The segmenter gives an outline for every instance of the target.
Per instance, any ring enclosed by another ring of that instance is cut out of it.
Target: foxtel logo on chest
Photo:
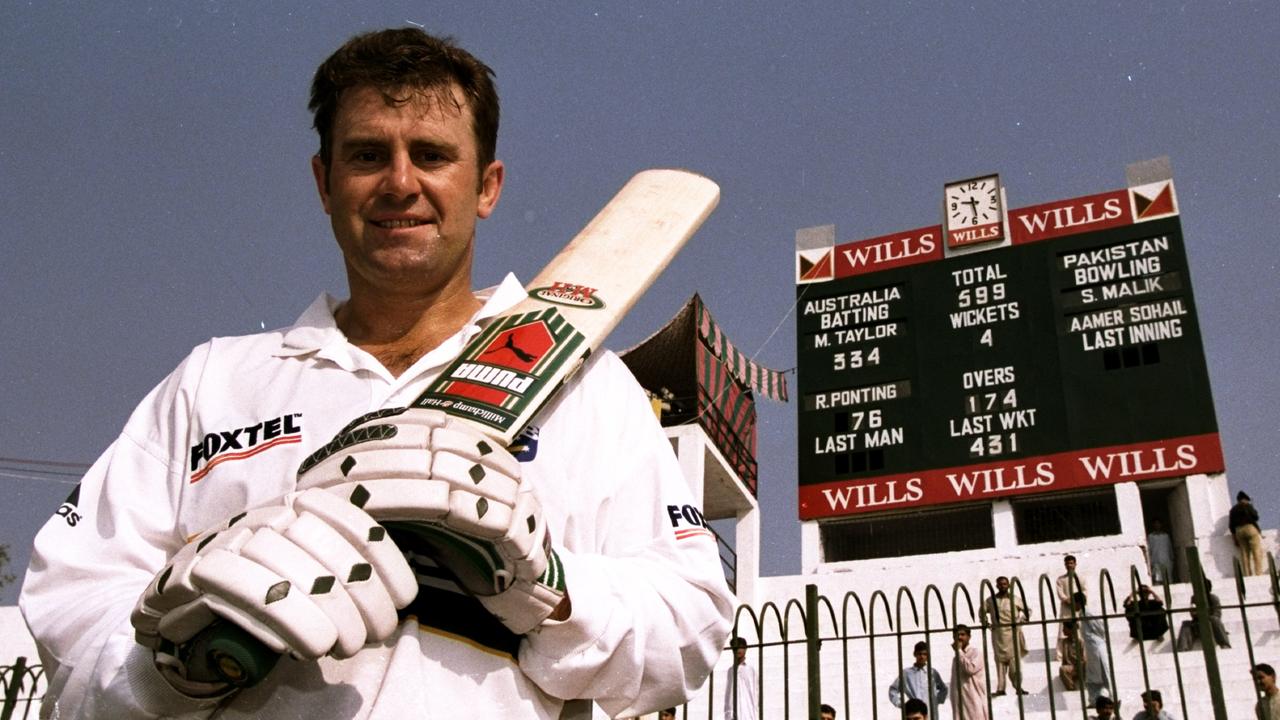
[[[289,413],[281,416],[236,429],[210,432],[190,450],[190,482],[195,484],[219,464],[248,458],[280,445],[298,443],[302,441],[301,413]]]

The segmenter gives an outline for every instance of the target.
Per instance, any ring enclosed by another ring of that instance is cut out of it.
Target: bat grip
[[[239,688],[249,688],[261,681],[274,667],[280,656],[246,630],[231,622],[221,620],[204,629],[185,645],[183,661],[187,665],[189,677],[224,682]]]

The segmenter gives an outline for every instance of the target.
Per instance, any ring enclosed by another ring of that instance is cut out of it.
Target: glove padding
[[[520,464],[507,451],[466,424],[439,411],[413,408],[376,411],[353,422],[299,468],[299,487],[322,486],[358,506],[393,532],[400,549],[429,557],[450,573],[513,633],[524,634],[537,628],[565,598],[563,568],[551,545],[539,503],[528,484],[521,481]]]
[[[326,654],[341,658],[352,656],[366,644],[390,637],[398,623],[396,610],[407,605],[418,592],[414,573],[384,530],[366,512],[326,491],[312,490],[281,499],[280,504],[254,509],[198,536],[181,549],[144,591],[131,617],[138,642],[154,650],[158,668],[176,689],[192,696],[213,695],[228,690],[224,681],[184,651],[194,638],[220,619],[239,626],[276,652],[312,660]]]

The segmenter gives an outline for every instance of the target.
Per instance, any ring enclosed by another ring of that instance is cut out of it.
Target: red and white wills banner
[[[1176,215],[1178,211],[1172,180],[1152,184],[1009,210],[1010,241],[1015,245],[1046,240],[1067,235],[1096,231]],[[820,260],[810,256],[807,263],[819,268],[801,282],[832,280],[909,265],[944,259],[942,226],[937,225],[836,245]]]
[[[1013,210],[1009,214],[1012,244],[1018,244],[1046,240],[1066,235],[1094,231],[1131,224],[1129,195],[1127,190],[1116,191]]]
[[[974,501],[988,501],[996,498],[1049,491],[1075,489],[1193,474],[1222,472],[1224,465],[1218,433],[1211,433],[1144,443],[1073,451],[1049,455],[879,477],[871,481],[855,482],[836,482],[800,486],[799,491],[800,518],[804,520],[876,511]]]
[[[894,234],[840,245],[834,247],[834,278],[841,278],[924,262],[943,259],[942,229],[939,225]]]

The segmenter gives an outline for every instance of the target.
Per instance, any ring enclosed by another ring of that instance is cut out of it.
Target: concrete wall
[[[1143,582],[1149,580],[1145,550],[1146,539],[1139,485],[1124,482],[1114,487],[1121,527],[1119,534],[1048,543],[1018,545],[1012,507],[1006,500],[992,502],[992,519],[996,547],[979,550],[841,562],[823,562],[818,521],[802,522],[802,572],[801,576],[761,578],[757,602],[803,598],[803,586],[809,582],[817,583],[822,593],[834,597],[853,590],[867,598],[875,591],[894,592],[904,585],[918,594],[930,583],[950,589],[956,583],[977,585],[978,581],[1004,575],[1020,577],[1031,598],[1037,579],[1044,573],[1051,581],[1063,572],[1062,557],[1066,554],[1077,555],[1080,573],[1089,588],[1097,588],[1099,570],[1107,569],[1119,595],[1128,592],[1130,567],[1137,568]],[[1225,474],[1190,476],[1180,480],[1169,498],[1175,524],[1189,525],[1183,535],[1199,549],[1202,563],[1208,577],[1231,577],[1235,547],[1227,531],[1227,514],[1232,503]],[[1265,547],[1272,552],[1276,547],[1276,530],[1264,531]],[[1176,549],[1181,559],[1186,539]]]
[[[35,664],[39,662],[34,641],[31,637],[17,606],[0,606],[0,666],[12,665],[15,658],[22,656],[26,657],[29,664]]]

